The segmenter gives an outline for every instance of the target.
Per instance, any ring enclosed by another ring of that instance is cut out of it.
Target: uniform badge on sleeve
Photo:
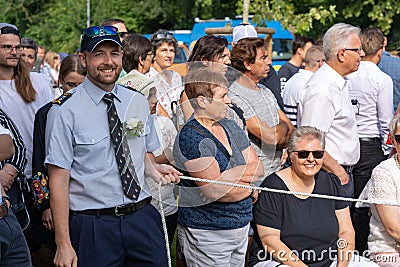
[[[58,105],[62,105],[65,101],[71,97],[74,92],[68,91],[70,92],[66,92],[61,95],[61,96],[56,99],[52,101],[52,103]]]

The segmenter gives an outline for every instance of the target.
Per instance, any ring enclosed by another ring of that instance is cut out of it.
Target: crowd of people
[[[186,77],[171,70],[178,43],[173,34],[161,28],[148,39],[139,34],[129,33],[122,19],[107,19],[99,26],[90,26],[82,32],[79,53],[63,56],[38,45],[32,38],[23,37],[15,25],[0,22],[0,187],[2,198],[0,205],[0,266],[168,266],[168,251],[176,241],[176,266],[400,266],[400,166],[397,152],[400,148],[400,115],[395,113],[400,101],[400,60],[385,52],[386,38],[378,28],[363,29],[344,23],[333,24],[318,42],[298,35],[293,42],[293,57],[275,73],[265,40],[258,37],[254,26],[244,24],[233,28],[232,50],[224,36],[203,36],[195,43],[188,60]],[[371,204],[340,200],[335,197],[367,199]],[[281,193],[255,189],[257,187],[280,190]],[[308,194],[329,195],[328,199],[312,197]]]

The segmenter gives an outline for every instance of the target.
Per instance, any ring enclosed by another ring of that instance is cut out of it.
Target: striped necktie
[[[123,191],[126,196],[132,199],[137,200],[140,192],[140,187],[138,184],[138,180],[132,160],[127,140],[125,131],[123,131],[121,122],[118,116],[114,101],[115,96],[110,93],[104,95],[103,98],[108,107],[107,111],[108,115],[109,127],[118,167],[120,173],[122,184]]]

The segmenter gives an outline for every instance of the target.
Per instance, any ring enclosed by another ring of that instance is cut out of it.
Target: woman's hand
[[[52,216],[51,209],[49,208],[45,210],[44,210],[42,215],[42,219],[43,225],[46,229],[53,231],[54,231],[54,226]]]

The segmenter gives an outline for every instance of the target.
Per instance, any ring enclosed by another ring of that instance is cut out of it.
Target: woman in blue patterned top
[[[185,84],[185,91],[194,110],[194,114],[183,127],[175,141],[174,156],[177,166],[186,171],[193,177],[215,180],[246,185],[258,180],[263,174],[263,167],[250,144],[244,132],[235,122],[225,119],[230,101],[227,95],[227,81],[223,74],[216,72],[211,72],[205,68],[187,73]],[[244,266],[249,224],[252,218],[252,199],[257,198],[257,193],[250,190],[236,187],[199,182],[185,182],[185,187],[181,187],[178,221],[178,237],[188,266]]]

